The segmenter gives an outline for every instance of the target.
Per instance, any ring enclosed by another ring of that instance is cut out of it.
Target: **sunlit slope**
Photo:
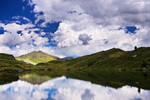
[[[35,65],[39,63],[45,63],[49,61],[57,60],[57,57],[52,56],[45,53],[41,51],[34,51],[25,55],[19,56],[21,57],[16,57],[16,59],[22,61]]]

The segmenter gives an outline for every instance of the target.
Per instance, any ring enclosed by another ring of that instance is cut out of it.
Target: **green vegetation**
[[[25,71],[31,70],[33,67],[34,69],[33,65],[29,64],[27,64],[24,62],[20,61],[16,61],[14,57],[12,55],[4,54],[0,54],[0,84],[8,83],[19,79],[18,75],[20,74],[18,73],[21,73]]]
[[[18,57],[16,57],[17,60],[22,61],[33,64],[34,65],[38,64],[39,63],[45,63],[49,61],[57,60],[57,57],[52,56],[42,52],[43,51],[36,51],[32,52],[28,54]]]
[[[149,47],[145,48],[137,48],[136,50],[132,51],[125,51],[118,49],[112,49],[105,51],[100,52],[90,55],[72,59],[68,60],[53,60],[46,63],[40,63],[35,66],[36,65],[27,64],[23,62],[17,61],[13,58],[9,59],[9,57],[3,57],[6,59],[0,60],[0,70],[3,74],[0,74],[1,79],[3,79],[1,76],[3,76],[4,72],[8,76],[7,72],[15,77],[14,80],[18,78],[17,76],[21,76],[19,78],[25,80],[30,82],[34,81],[35,83],[39,83],[35,80],[42,80],[42,78],[34,78],[38,76],[32,73],[34,73],[38,74],[40,76],[49,76],[45,79],[48,79],[48,77],[52,78],[61,76],[65,76],[78,79],[90,81],[94,83],[99,84],[106,86],[111,86],[117,88],[126,85],[134,86],[146,89],[150,89],[150,55],[150,49]],[[24,76],[23,77],[24,73],[28,73],[31,75]],[[30,56],[32,59],[34,55],[33,53],[32,57]],[[38,58],[38,56],[34,57],[34,58]]]
[[[36,70],[45,70],[45,74],[47,72],[48,75],[53,76],[59,76],[66,75],[64,76],[80,79],[90,81],[98,84],[116,87],[116,88],[125,85],[137,86],[139,87],[140,86],[141,88],[150,89],[150,63],[150,53],[150,48],[139,48],[135,51],[123,51],[119,49],[112,49],[94,54],[73,59],[65,61],[53,61],[46,63],[38,64],[36,68]],[[142,67],[145,66],[144,68]]]
[[[0,53],[0,60],[15,60],[15,59],[12,55],[6,54],[4,54]]]

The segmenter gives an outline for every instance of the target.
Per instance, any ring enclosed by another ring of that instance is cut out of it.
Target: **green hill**
[[[112,49],[100,52],[94,54],[81,57],[77,58],[73,58],[64,60],[60,59],[60,60],[56,57],[51,56],[44,53],[40,51],[30,53],[26,55],[19,57],[16,58],[20,60],[28,59],[33,62],[38,63],[40,63],[35,66],[30,64],[28,64],[22,61],[15,60],[13,56],[5,54],[0,54],[0,84],[12,81],[18,79],[19,74],[21,76],[27,73],[32,73],[30,74],[36,73],[41,76],[48,76],[52,78],[59,76],[65,76],[78,79],[90,81],[94,83],[100,84],[106,86],[118,87],[126,85],[134,86],[143,88],[148,89],[150,89],[150,47],[146,47],[144,48],[139,48],[135,50],[131,51],[125,51],[118,49]],[[35,76],[30,78],[32,79],[33,77],[33,80]]]
[[[22,61],[35,65],[39,63],[45,63],[49,61],[57,60],[57,57],[52,56],[45,53],[41,51],[34,51],[25,55],[19,56],[21,57],[16,57],[17,60]]]
[[[146,48],[138,48],[137,50],[131,51],[125,51],[118,49],[112,49],[105,51],[100,52],[90,55],[72,59],[71,60],[63,61],[50,61],[52,62],[38,64],[36,67],[36,70],[44,70],[51,76],[60,76],[64,75],[70,77],[89,81],[106,86],[118,87],[126,85],[141,87],[146,89],[150,89],[150,48],[148,47]]]
[[[67,65],[70,65],[76,67],[92,67],[102,69],[100,68],[106,69],[108,68],[119,69],[119,68],[128,70],[135,69],[140,69],[143,63],[146,63],[146,66],[149,66],[150,64],[150,48],[139,48],[139,49],[132,51],[123,51],[119,49],[112,49],[105,51],[94,54],[87,56],[82,57],[66,62]]]
[[[25,71],[31,70],[33,67],[34,66],[30,64],[26,64],[25,62],[15,60],[15,57],[13,56],[8,54],[4,54],[0,53],[0,84],[8,83],[19,79],[18,74],[19,74]]]
[[[21,61],[17,61],[14,56],[8,54],[4,54],[0,53],[0,72],[14,72],[12,71],[17,72],[21,72],[25,70],[31,69],[33,66],[34,65],[28,64],[24,63],[26,62]]]
[[[50,66],[54,64],[54,65],[59,66],[59,63],[62,66],[72,68],[72,69],[75,68],[75,69],[79,68],[83,68],[90,69],[88,68],[96,69],[96,68],[100,70],[101,69],[109,70],[110,68],[114,70],[141,70],[139,69],[146,67],[144,68],[149,68],[150,66],[150,47],[146,47],[148,48],[138,48],[137,50],[129,51],[124,51],[119,49],[115,49],[115,48],[105,51],[99,52],[94,54],[81,57],[72,59],[65,61],[51,61],[45,64],[40,64],[37,66]]]
[[[0,60],[15,60],[15,57],[11,55],[7,54],[0,53]]]

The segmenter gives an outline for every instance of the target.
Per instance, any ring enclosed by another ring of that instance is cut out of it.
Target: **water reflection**
[[[26,81],[33,84],[40,84],[51,79],[51,77],[49,76],[44,75],[46,76],[42,75],[40,75],[33,73],[30,74],[27,74],[19,76],[19,79],[22,80]]]
[[[85,81],[68,78],[68,79],[65,77],[59,77],[45,82],[39,85],[35,84],[34,86],[33,84],[23,81],[19,80],[15,82],[9,83],[11,84],[0,85],[0,100],[149,100],[150,96],[150,91],[146,90],[140,89],[140,93],[137,91],[139,91],[138,88],[127,86],[121,87],[123,88],[115,89],[110,87],[106,87],[90,83]]]

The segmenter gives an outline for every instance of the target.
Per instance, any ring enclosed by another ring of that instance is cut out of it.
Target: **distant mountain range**
[[[27,63],[29,63],[35,65],[39,63],[45,63],[49,61],[57,60],[59,58],[45,53],[41,51],[34,51],[30,53],[28,53],[28,54],[17,57],[16,56],[16,60],[23,61]]]

